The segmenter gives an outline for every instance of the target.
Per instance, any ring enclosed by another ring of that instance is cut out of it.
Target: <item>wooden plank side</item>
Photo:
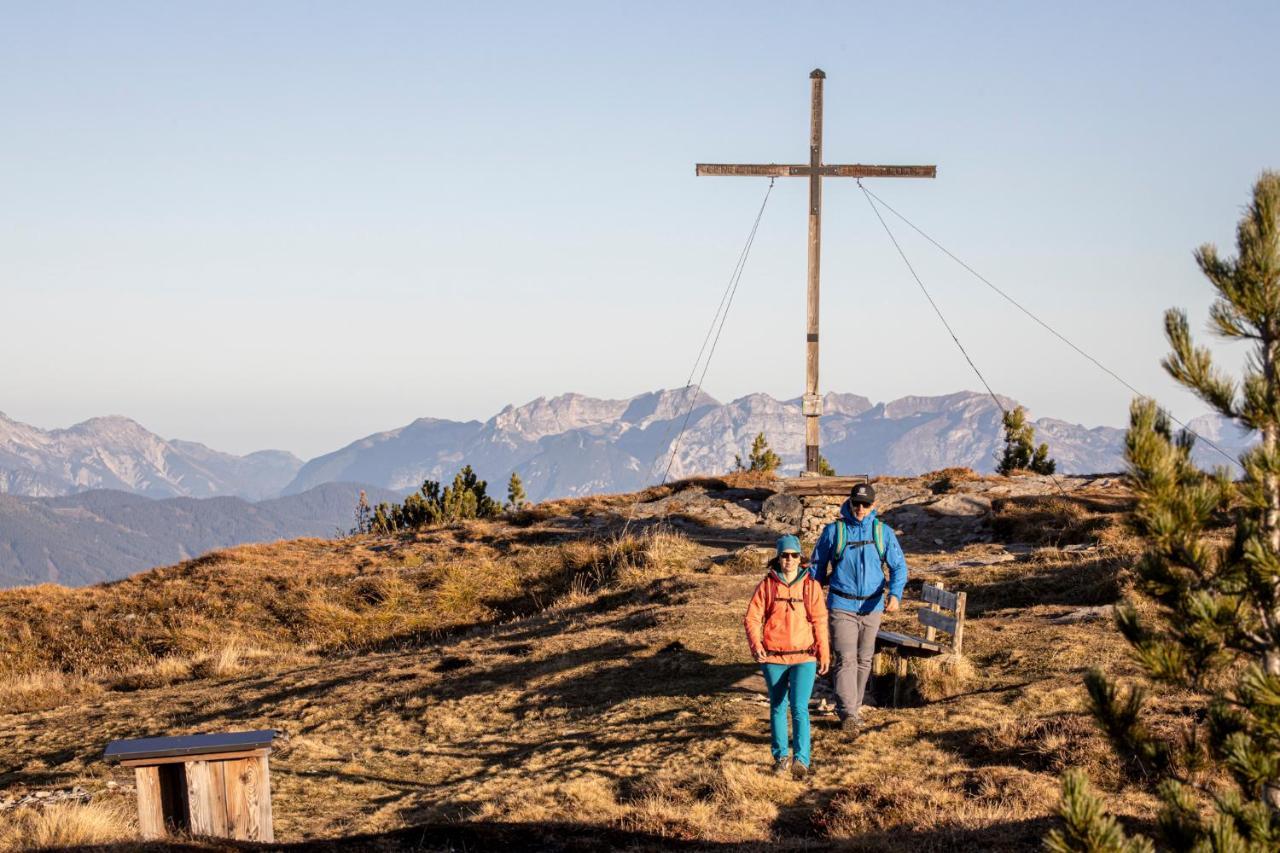
[[[216,761],[264,756],[270,753],[270,748],[257,748],[257,749],[220,753],[207,753],[191,755],[181,755],[141,759],[122,760],[118,763],[123,767],[154,766],[168,764],[182,764],[193,760]]]
[[[241,772],[241,784],[243,792],[243,812],[245,819],[245,828],[246,836],[249,840],[258,841],[262,839],[260,799],[262,794],[258,760],[252,759],[242,762],[243,766]]]
[[[191,761],[186,764],[186,776],[188,803],[190,818],[190,830],[193,835],[213,836],[212,797],[210,763],[206,761]]]
[[[255,841],[272,840],[264,837],[263,817],[264,811],[262,799],[265,795],[269,799],[269,788],[264,788],[264,758],[251,758],[224,762],[224,788],[226,797],[227,835],[235,839]],[[269,801],[265,810],[269,817]]]
[[[780,481],[781,493],[798,496],[847,495],[854,486],[860,483],[867,483],[871,479],[866,475],[854,475],[852,476],[822,477],[808,477],[788,478]]]
[[[227,836],[239,840],[250,840],[250,820],[246,806],[245,777],[248,773],[247,762],[243,760],[230,760],[223,763],[225,776],[224,787],[226,802],[227,826]]]
[[[256,760],[260,833],[258,840],[265,842],[274,842],[269,761],[266,755]]]
[[[225,769],[226,761],[209,761],[210,795],[211,835],[219,837],[228,837],[228,823],[225,784]]]
[[[164,838],[166,833],[162,802],[159,768],[155,766],[138,766],[135,770],[140,835],[145,840]]]
[[[939,612],[923,608],[917,612],[917,618],[922,625],[935,628],[946,632],[954,636],[956,629],[957,619]]]
[[[927,603],[937,605],[949,611],[956,611],[957,594],[944,590],[941,584],[935,585],[927,583],[922,586],[922,600]]]

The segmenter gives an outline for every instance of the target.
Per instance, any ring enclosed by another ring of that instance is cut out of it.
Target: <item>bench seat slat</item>
[[[945,645],[927,640],[923,638],[891,631],[881,630],[877,632],[876,647],[893,647],[901,653],[910,656],[928,656],[942,653],[948,650]]]

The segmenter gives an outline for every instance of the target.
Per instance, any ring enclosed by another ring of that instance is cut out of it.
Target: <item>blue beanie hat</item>
[[[776,554],[780,555],[786,552],[802,553],[801,545],[798,539],[795,535],[787,534],[778,538],[776,545]]]

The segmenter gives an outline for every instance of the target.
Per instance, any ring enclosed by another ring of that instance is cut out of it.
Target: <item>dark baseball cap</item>
[[[850,503],[871,505],[875,502],[876,496],[874,488],[870,483],[859,483],[852,488],[849,495],[849,499]]]

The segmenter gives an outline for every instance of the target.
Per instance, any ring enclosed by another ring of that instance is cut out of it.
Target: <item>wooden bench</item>
[[[158,839],[173,833],[233,838],[252,841],[273,842],[273,832],[268,759],[275,730],[112,741],[103,753],[106,761],[135,769],[140,833],[143,839]]]
[[[917,619],[924,628],[924,637],[883,630],[878,631],[876,642],[877,655],[883,650],[895,655],[893,703],[896,708],[899,704],[902,680],[907,674],[908,659],[914,657],[931,657],[944,654],[962,655],[966,601],[966,592],[948,592],[942,583],[935,584],[925,583],[922,588],[922,605],[917,612]],[[944,632],[950,636],[950,642],[941,642],[937,632]]]

